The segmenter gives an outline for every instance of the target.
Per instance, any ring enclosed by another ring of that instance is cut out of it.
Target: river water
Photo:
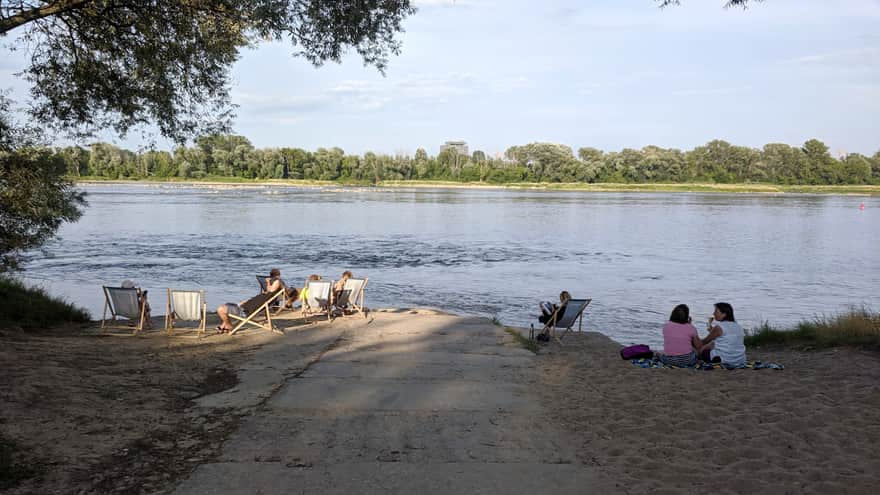
[[[487,189],[357,188],[334,187],[133,185],[84,185],[90,203],[81,221],[63,226],[59,237],[34,254],[26,268],[25,279],[88,309],[96,319],[102,315],[102,288],[130,278],[149,290],[155,315],[164,312],[166,287],[207,289],[209,307],[247,298],[258,291],[254,275],[278,266],[287,282],[297,286],[312,272],[336,278],[345,268],[370,279],[365,293],[368,307],[433,307],[455,313],[498,317],[505,325],[526,326],[535,320],[539,300],[555,300],[563,288],[576,297],[594,298],[584,320],[585,329],[601,331],[621,343],[661,343],[660,328],[676,303],[688,303],[695,321],[705,321],[717,300],[731,302],[743,327],[754,327],[764,321],[783,326],[857,306],[878,309],[880,269],[880,197],[778,194],[612,193]]]

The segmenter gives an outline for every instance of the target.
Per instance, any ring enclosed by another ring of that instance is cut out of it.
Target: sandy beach
[[[548,344],[537,355],[521,348],[503,328],[485,319],[453,316],[427,310],[379,310],[366,319],[352,316],[307,325],[297,318],[279,320],[284,336],[256,330],[196,339],[193,332],[100,335],[95,326],[53,329],[36,335],[0,330],[0,431],[5,444],[14,443],[15,466],[29,473],[6,493],[326,493],[451,492],[522,493],[875,493],[880,477],[880,356],[875,352],[841,348],[829,350],[763,349],[750,352],[749,358],[783,363],[786,370],[734,370],[642,369],[618,358],[619,345],[598,333],[569,334],[563,346]]]

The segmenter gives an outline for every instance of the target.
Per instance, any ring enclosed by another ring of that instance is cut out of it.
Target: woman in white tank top
[[[720,302],[715,304],[713,316],[709,323],[709,333],[706,338],[702,339],[702,345],[700,355],[704,362],[718,362],[734,366],[746,363],[744,339],[744,331],[735,320],[732,306],[727,303]]]

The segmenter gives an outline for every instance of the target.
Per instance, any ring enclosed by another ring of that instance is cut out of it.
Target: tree
[[[0,35],[21,31],[12,48],[27,46],[31,60],[23,72],[34,101],[31,114],[39,122],[80,137],[93,135],[95,131],[110,127],[123,136],[134,127],[155,122],[162,135],[181,142],[191,137],[227,127],[232,115],[229,91],[230,69],[239,56],[239,49],[267,40],[290,40],[295,54],[318,66],[327,61],[339,62],[348,48],[354,48],[366,63],[384,72],[389,56],[399,53],[400,43],[394,36],[402,30],[402,20],[416,11],[407,0],[174,0],[58,0],[0,1]]]
[[[0,233],[0,274],[19,269],[23,252],[41,245],[55,234],[62,222],[77,220],[81,215],[81,207],[85,205],[84,194],[75,190],[73,183],[65,178],[67,165],[62,156],[45,147],[37,146],[40,135],[36,129],[16,125],[8,116],[9,100],[0,95]]]
[[[746,8],[750,0],[730,0],[725,3],[725,8],[736,6]],[[680,0],[654,0],[660,3],[660,8],[663,8],[672,5],[680,5]],[[764,0],[754,0],[756,2],[760,2]]]

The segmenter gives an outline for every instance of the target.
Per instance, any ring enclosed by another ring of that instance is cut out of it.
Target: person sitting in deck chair
[[[561,315],[565,310],[567,304],[571,297],[568,291],[563,290],[559,295],[560,302],[558,305],[545,301],[541,302],[539,306],[542,313],[538,318],[539,323],[546,325],[556,315]],[[540,341],[549,341],[550,337],[549,330],[545,329],[536,338]]]
[[[347,270],[342,273],[342,274],[340,279],[336,281],[333,287],[331,294],[331,304],[335,304],[341,297],[345,287],[346,283],[353,275],[351,271]]]
[[[126,279],[121,283],[121,287],[130,289],[136,287],[139,291],[138,301],[140,305],[144,307],[144,329],[152,329],[151,314],[151,308],[147,298],[147,290],[141,291],[139,287],[131,280]]]

